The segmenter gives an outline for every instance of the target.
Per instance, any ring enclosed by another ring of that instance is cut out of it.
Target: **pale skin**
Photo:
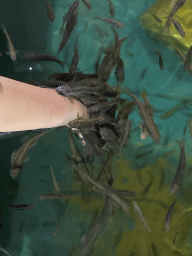
[[[0,76],[0,132],[8,132],[29,130],[49,128],[62,126],[67,124],[71,121],[77,118],[78,112],[80,117],[87,118],[87,108],[83,104],[76,100],[69,101],[69,98],[60,95],[56,93],[54,89],[42,88],[21,82],[4,77]]]

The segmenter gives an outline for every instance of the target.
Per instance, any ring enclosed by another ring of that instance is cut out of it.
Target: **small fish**
[[[117,194],[125,196],[135,197],[136,195],[137,194],[133,191],[123,190],[116,189],[112,187],[110,187],[110,190],[117,193]]]
[[[143,120],[146,126],[146,128],[150,135],[154,141],[155,143],[159,143],[160,139],[160,134],[156,125],[151,117],[148,112],[149,111],[146,111],[144,104],[134,95],[129,91],[131,90],[123,90],[123,93],[127,94],[135,100],[136,104],[138,107],[141,113],[141,117]]]
[[[170,226],[171,220],[172,215],[176,201],[177,200],[175,200],[170,207],[168,211],[166,216],[165,227],[166,231],[169,231],[170,230]]]
[[[99,130],[100,134],[102,138],[103,139],[109,141],[114,141],[118,139],[118,137],[115,132],[111,129],[107,127],[100,127]]]
[[[103,120],[104,119],[100,116],[95,118],[89,119],[90,118],[86,119],[84,118],[80,119],[82,118],[76,119],[74,120],[69,122],[68,125],[70,127],[78,129],[87,128],[89,126],[90,126],[101,123]]]
[[[116,70],[115,74],[118,82],[122,83],[123,81],[124,83],[124,65],[123,61],[119,56],[119,61],[118,61]]]
[[[76,10],[79,4],[79,0],[75,0],[69,9],[69,12],[68,10],[67,14],[64,15],[63,19],[63,23],[62,28],[64,26],[65,22],[70,20],[70,18],[75,10]]]
[[[175,175],[172,185],[171,190],[171,195],[173,195],[176,191],[177,193],[178,188],[182,185],[183,174],[185,169],[185,151],[184,138],[181,142],[177,140],[175,141],[179,144],[181,152],[180,155],[180,159],[176,174]]]
[[[157,22],[161,23],[162,21],[158,16],[152,13],[149,14],[152,15]]]
[[[124,25],[120,22],[110,18],[100,17],[96,17],[99,19],[107,23],[108,23],[117,28],[123,29]]]
[[[136,201],[132,201],[134,208],[135,212],[137,212],[140,218],[144,224],[144,226],[149,230],[147,231],[151,232],[150,228],[149,228],[147,223],[144,217],[143,216],[142,212],[137,202]]]
[[[10,173],[12,178],[16,178],[20,172],[24,163],[27,159],[27,156],[29,151],[37,142],[40,137],[49,132],[51,131],[49,130],[45,130],[47,131],[43,131],[38,134],[33,136],[26,141],[19,149],[13,152],[11,159],[11,165],[12,165]]]
[[[82,1],[90,11],[91,7],[92,8],[90,3],[89,0],[82,0]]]
[[[111,16],[114,16],[115,14],[115,10],[113,4],[111,0],[108,0],[109,8],[109,9]]]
[[[77,45],[77,41],[76,41],[74,49],[74,55],[72,60],[70,70],[69,68],[69,73],[73,73],[77,70],[77,66],[79,61],[79,54]]]
[[[60,192],[60,188],[55,176],[52,166],[51,167],[51,172],[53,180],[54,188],[58,194]]]
[[[42,200],[58,199],[68,199],[72,197],[74,195],[67,195],[61,194],[63,195],[55,194],[43,194],[45,195],[41,195],[38,197]]]
[[[64,84],[56,88],[56,92],[59,94],[66,96],[78,96],[90,94],[95,94],[97,95],[99,93],[97,89],[98,88],[87,87],[89,86],[83,86],[71,88],[69,85],[70,84]]]
[[[106,197],[105,204],[102,212],[100,216],[96,221],[90,228],[82,238],[81,241],[81,249],[79,254],[77,255],[81,256],[85,256],[89,255],[90,252],[96,241],[97,237],[99,233],[104,227],[111,216],[113,215],[114,211],[114,207],[113,203],[110,198]]]
[[[55,18],[55,16],[52,8],[48,0],[46,0],[47,6],[47,13],[49,18],[51,22],[54,22]]]
[[[129,207],[126,201],[123,199],[110,189],[110,187],[106,187],[97,182],[93,181],[89,176],[88,174],[87,176],[88,180],[93,184],[100,189],[102,193],[106,194],[108,196],[122,207],[123,210],[127,213],[129,213]]]
[[[183,38],[185,37],[185,33],[181,25],[178,21],[173,18],[170,18],[170,21],[173,22],[174,25],[176,29]]]
[[[18,52],[18,50],[17,52],[12,42],[10,37],[5,28],[4,25],[2,25],[4,32],[6,36],[7,41],[9,49],[9,53],[12,60],[15,61],[17,60],[17,56],[16,56]]]
[[[123,128],[121,136],[119,137],[117,151],[116,149],[116,153],[117,155],[120,151],[121,153],[121,151],[123,147],[126,143],[129,138],[129,136],[131,128],[131,121],[129,120],[125,120],[123,124],[122,123]]]
[[[187,0],[178,0],[174,5],[172,10],[168,18],[169,21],[175,14],[184,4],[186,1]]]
[[[158,50],[157,52],[159,56],[159,66],[162,71],[164,69],[162,56],[160,52]]]
[[[116,119],[116,123],[120,123],[119,122],[121,123],[123,120],[127,120],[129,115],[133,110],[135,105],[135,101],[130,101],[126,103],[125,104],[118,112]]]
[[[191,61],[192,47],[192,46],[191,46],[187,54],[184,64],[184,71],[189,70],[190,63]]]
[[[68,21],[67,22],[64,32],[63,37],[58,50],[58,53],[62,50],[65,45],[70,37],[71,34],[73,30],[77,23],[77,19],[78,13],[76,9],[71,15]]]
[[[8,252],[1,247],[0,246],[0,250],[1,250],[8,255],[11,256]]]
[[[55,57],[51,56],[50,54],[44,53],[30,52],[25,53],[22,57],[23,57],[23,59],[31,61],[51,61],[59,63],[62,67],[64,64],[63,62]]]
[[[108,110],[111,106],[116,105],[118,105],[120,101],[120,99],[116,97],[117,98],[114,98],[107,102],[100,102],[96,104],[92,105],[89,108],[88,106],[87,112],[90,113],[95,113],[105,109],[106,110]]]
[[[20,210],[33,210],[34,209],[34,205],[30,204],[32,205],[20,204],[22,205],[10,206],[6,206],[6,207]]]
[[[153,149],[148,151],[147,151],[140,154],[138,154],[134,157],[137,159],[140,159],[148,155],[155,150]]]

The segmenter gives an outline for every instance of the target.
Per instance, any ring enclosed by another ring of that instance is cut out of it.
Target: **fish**
[[[88,127],[80,128],[80,132],[81,132],[85,141],[87,145],[89,145],[94,153],[103,165],[106,165],[107,163],[107,162],[104,155],[103,149],[102,149],[98,138],[95,132],[92,130],[87,126]]]
[[[112,68],[114,67],[117,62],[120,55],[121,46],[122,44],[128,37],[124,37],[120,41],[117,33],[113,27],[111,27],[114,33],[115,37],[115,46],[114,46],[110,49],[106,51],[106,54],[102,61],[100,65],[97,73],[100,81],[105,82],[107,81],[110,75]]]
[[[134,207],[135,212],[137,212],[140,218],[144,224],[144,226],[149,230],[147,231],[151,232],[150,228],[149,228],[147,223],[144,217],[143,216],[142,212],[137,202],[136,201],[132,201],[132,203]]]
[[[174,5],[172,10],[169,16],[168,15],[168,20],[170,20],[175,14],[184,4],[186,1],[187,0],[178,0]]]
[[[89,0],[82,0],[82,1],[90,11],[91,7],[92,8],[91,4],[90,4]]]
[[[77,8],[79,4],[79,0],[75,0],[69,9],[70,10],[66,13],[68,14],[65,14],[63,18],[63,22],[62,27],[63,27],[66,21],[69,21],[74,12]]]
[[[179,50],[175,48],[176,51],[179,56],[184,63],[186,62],[186,58]],[[192,74],[192,66],[189,62],[189,66],[187,66],[187,70]]]
[[[115,132],[111,129],[107,127],[100,127],[99,130],[100,134],[102,138],[103,139],[109,141],[115,141],[119,138],[118,137]]]
[[[165,224],[165,228],[167,232],[168,231],[170,230],[170,226],[171,220],[172,215],[176,201],[175,199],[174,201],[171,206],[170,206],[166,216]]]
[[[131,112],[133,111],[135,105],[135,101],[130,101],[126,103],[118,112],[116,119],[116,123],[123,121],[121,120],[126,120]]]
[[[102,96],[99,97],[95,95],[80,95],[79,98],[80,101],[87,107],[91,106],[92,104],[96,104],[100,102],[106,102],[108,101],[106,97]]]
[[[9,54],[10,56],[13,61],[17,61],[17,56],[18,50],[17,52],[12,42],[10,37],[5,28],[3,24],[2,23],[3,30],[5,34],[7,41],[9,49]]]
[[[114,201],[121,206],[122,209],[127,213],[129,213],[129,207],[126,201],[119,196],[115,193],[108,187],[106,187],[97,182],[93,181],[89,176],[89,174],[87,177],[90,182],[101,190],[101,192],[107,195],[108,196]]]
[[[77,70],[77,66],[79,61],[79,54],[77,45],[77,41],[76,41],[74,49],[74,55],[72,60],[70,70],[69,68],[69,73],[73,73]]]
[[[100,102],[90,106],[90,107],[87,108],[87,112],[90,113],[95,113],[105,109],[106,110],[108,110],[111,106],[116,105],[118,105],[120,101],[120,99],[116,97],[117,98],[114,98],[107,102]]]
[[[124,83],[124,64],[121,58],[119,56],[119,59],[117,65],[116,71],[115,74],[118,82],[122,83],[123,81]]]
[[[124,27],[124,25],[120,22],[110,18],[101,17],[97,17],[97,19],[99,19],[107,23],[108,23],[117,28],[123,29]]]
[[[41,195],[38,197],[42,200],[58,199],[68,199],[72,197],[73,196],[75,195],[67,195],[61,194],[63,195],[57,194],[42,194],[44,195]]]
[[[151,245],[152,250],[153,254],[153,255],[157,256],[161,256],[160,255],[157,250],[156,246],[154,242],[152,242]]]
[[[121,151],[123,147],[126,143],[129,138],[129,136],[131,128],[131,121],[129,120],[125,120],[122,126],[123,126],[123,130],[121,136],[119,137],[117,151],[116,149],[116,153],[117,155],[120,151],[121,153]]]
[[[47,6],[47,13],[50,21],[53,22],[54,22],[55,18],[55,16],[52,8],[48,0],[46,0]]]
[[[143,120],[146,126],[146,128],[150,135],[154,141],[155,143],[159,143],[160,139],[160,134],[157,127],[152,118],[151,118],[149,114],[146,110],[143,103],[134,95],[131,93],[129,89],[128,90],[124,89],[123,91],[126,95],[127,94],[135,100],[136,104],[139,109],[141,113],[141,117]]]
[[[21,205],[10,206],[6,206],[6,207],[14,209],[23,210],[33,210],[34,209],[34,205],[30,204],[30,205],[25,204],[21,204]]]
[[[89,170],[84,160],[82,155],[81,154],[79,150],[75,145],[73,138],[73,135],[71,131],[69,129],[69,138],[72,154],[73,160],[76,166],[76,169],[78,173],[83,181],[87,181],[87,177],[89,173]]]
[[[77,23],[77,19],[78,13],[76,9],[71,15],[68,21],[67,21],[63,36],[63,37],[58,50],[58,53],[62,50],[65,45],[70,37],[71,34],[73,30]]]
[[[175,175],[174,179],[172,183],[171,190],[170,189],[171,195],[172,195],[177,192],[178,188],[182,185],[183,174],[185,169],[186,162],[185,164],[185,150],[184,139],[181,141],[176,140],[177,143],[179,144],[181,152],[180,155],[180,159],[176,174]]]
[[[96,124],[98,124],[102,122],[103,120],[104,119],[100,116],[99,117],[91,118],[84,119],[86,118],[81,118],[75,119],[69,122],[68,125],[68,126],[72,128],[81,129],[86,128],[90,126],[90,127]]]
[[[146,156],[147,155],[149,155],[152,151],[153,153],[154,149],[147,151],[140,154],[137,154],[135,157],[135,159],[140,159]]]
[[[164,69],[162,56],[160,52],[158,50],[157,52],[159,56],[159,66],[162,71]]]
[[[40,137],[49,132],[50,132],[50,130],[46,130],[46,131],[39,132],[38,134],[33,136],[26,141],[18,150],[14,151],[11,157],[11,165],[12,165],[11,169],[10,174],[12,178],[16,178],[19,174],[25,161],[27,161],[27,157],[28,153],[32,146],[36,145],[36,144]]]
[[[1,250],[8,255],[11,256],[11,254],[10,254],[5,250],[1,247],[0,246],[0,250]]]
[[[64,84],[62,85],[57,87],[55,91],[59,94],[61,95],[68,96],[81,96],[93,94],[97,95],[101,95],[100,94],[98,90],[98,88],[94,88],[83,85],[78,88],[76,87],[77,88],[73,87],[75,88],[70,88],[69,84]]]
[[[152,15],[157,22],[161,23],[162,21],[158,16],[152,13],[148,13],[151,15]]]
[[[174,25],[176,29],[183,38],[185,37],[185,33],[181,25],[178,21],[173,18],[170,18],[170,22],[171,20]]]
[[[112,17],[113,16],[115,15],[115,10],[113,4],[111,0],[108,0],[109,7],[109,11]]]
[[[30,61],[51,61],[56,62],[60,64],[62,66],[64,65],[63,61],[60,60],[55,57],[51,56],[50,54],[44,53],[30,52],[25,53],[22,57],[24,59]]]
[[[189,129],[192,136],[192,118],[190,118],[189,123]]]
[[[125,196],[135,197],[137,195],[134,191],[122,190],[116,189],[112,187],[110,187],[110,190],[120,195]]]
[[[191,46],[187,54],[186,58],[184,62],[184,71],[188,70],[190,65],[191,57],[192,50],[192,46]]]
[[[114,205],[110,198],[106,197],[105,202],[105,204],[102,212],[100,216],[95,222],[89,229],[83,237],[82,236],[81,243],[81,249],[79,254],[77,255],[81,256],[84,256],[89,255],[90,252],[96,241],[97,237],[99,233],[104,227],[111,216],[113,215],[114,211]]]
[[[60,192],[60,188],[55,176],[52,165],[51,167],[51,172],[53,180],[54,188],[56,191],[56,193],[59,193]]]

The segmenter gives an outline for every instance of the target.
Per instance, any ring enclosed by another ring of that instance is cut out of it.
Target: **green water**
[[[174,139],[182,139],[184,129],[190,114],[191,103],[165,120],[161,118],[164,113],[178,104],[183,99],[191,96],[191,73],[183,71],[183,67],[178,57],[162,42],[156,42],[147,31],[143,31],[138,18],[156,2],[154,1],[134,0],[114,0],[115,18],[124,24],[124,29],[116,29],[120,38],[128,36],[121,49],[121,56],[125,66],[125,80],[124,85],[132,90],[138,97],[144,86],[151,104],[157,110],[153,116],[161,135],[161,141],[157,146],[150,137],[143,141],[140,137],[140,129],[137,122],[141,121],[136,107],[128,119],[132,120],[132,133],[126,147],[124,147],[122,153],[113,159],[113,170],[115,174],[114,187],[120,189],[128,189],[137,193],[136,201],[139,205],[151,231],[147,230],[133,209],[133,204],[129,200],[130,213],[126,214],[121,208],[116,206],[114,215],[100,233],[96,243],[90,255],[192,255],[191,244],[191,224],[192,218],[190,209],[192,200],[191,181],[191,136],[188,125],[185,136],[186,160],[186,168],[182,185],[174,196],[170,196],[170,187],[178,166],[180,150]],[[104,198],[98,190],[88,191],[89,196],[81,197],[82,186],[78,186],[74,181],[70,164],[67,160],[65,153],[71,154],[67,129],[58,129],[48,134],[44,135],[30,151],[28,161],[24,164],[19,180],[13,180],[9,173],[11,166],[10,158],[13,151],[19,148],[22,143],[21,138],[28,133],[23,133],[0,140],[1,176],[1,220],[3,227],[0,231],[1,242],[0,246],[7,250],[11,255],[19,256],[46,255],[54,256],[67,255],[78,255],[81,238],[87,231],[94,216],[98,218],[104,205]],[[15,66],[7,55],[0,58],[0,75],[26,82],[31,79],[39,81],[47,78],[49,74],[56,72],[68,72],[73,54],[75,41],[79,35],[78,46],[80,57],[78,68],[85,73],[95,73],[94,65],[98,57],[100,48],[104,48],[114,42],[114,35],[110,25],[93,18],[97,16],[104,16],[109,17],[108,1],[90,0],[92,7],[90,12],[80,0],[78,11],[78,24],[64,49],[57,56],[57,51],[62,37],[59,33],[62,22],[62,18],[73,1],[50,1],[54,9],[56,19],[53,24],[48,20],[45,5],[36,1],[32,3],[21,1],[18,5],[11,5],[12,9],[7,8],[5,2],[1,3],[2,7],[9,13],[17,10],[12,17],[15,21],[15,34],[10,20],[4,14],[1,18],[16,47],[20,52],[31,51],[48,52],[64,61],[65,65],[63,70],[58,64],[41,62],[39,66],[29,72],[30,63]],[[53,183],[49,166],[53,167],[57,180],[63,193],[70,193],[76,191],[77,195],[69,200],[40,200],[39,196],[46,193],[53,193]],[[170,231],[166,232],[164,228],[166,214],[175,197],[177,200],[171,221]],[[34,211],[13,211],[3,206],[13,204],[35,204]],[[160,70],[157,55],[153,53],[157,49],[161,52],[164,63],[164,71]],[[1,43],[0,52],[6,52],[6,41],[4,35],[0,30]],[[116,85],[115,68],[111,74],[108,82],[111,86]],[[101,166],[97,160],[92,168],[97,172]],[[152,149],[151,153],[143,157],[137,155]],[[170,97],[158,97],[160,93]],[[55,232],[61,224],[60,228],[54,237]],[[130,51],[135,56],[129,56]],[[170,151],[170,155],[163,155]]]

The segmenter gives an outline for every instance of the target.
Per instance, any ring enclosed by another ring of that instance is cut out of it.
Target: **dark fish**
[[[118,114],[116,118],[116,122],[117,124],[120,120],[124,120],[128,119],[129,114],[133,111],[135,105],[135,101],[130,101],[126,103],[118,112]]]
[[[12,177],[12,178],[16,178],[20,172],[24,163],[27,159],[27,157],[28,153],[32,146],[33,146],[36,144],[40,137],[49,132],[50,132],[49,130],[47,131],[48,130],[41,132],[38,134],[33,136],[26,141],[18,150],[14,151],[11,157],[11,165],[12,165],[10,173]]]
[[[136,195],[136,193],[132,191],[124,190],[114,189],[116,188],[110,187],[110,190],[114,192],[115,192],[120,195],[125,196],[135,197]]]
[[[160,255],[157,250],[156,246],[154,242],[153,241],[151,245],[152,251],[154,256],[160,256]]]
[[[118,154],[120,151],[121,153],[121,151],[123,147],[126,143],[129,138],[129,136],[131,128],[131,124],[130,120],[124,120],[123,125],[122,123],[123,128],[122,133],[118,140],[118,145],[117,149],[115,153]]]
[[[59,94],[66,96],[73,96],[88,95],[92,94],[97,95],[99,94],[100,95],[98,90],[96,89],[98,88],[94,88],[86,86],[82,86],[78,88],[76,87],[77,88],[73,87],[75,88],[70,88],[69,84],[65,84],[63,85],[62,85],[56,88],[56,92]]]
[[[130,90],[126,91],[128,90],[123,90],[123,92],[125,91],[125,94],[127,94],[135,100],[136,104],[138,107],[141,113],[141,117],[143,120],[146,126],[146,128],[150,135],[156,144],[157,143],[160,141],[160,134],[156,125],[153,120],[150,116],[148,112],[146,110],[143,103],[134,95],[130,92]]]
[[[142,212],[137,202],[136,201],[132,201],[132,203],[134,207],[135,212],[137,212],[140,218],[144,224],[144,226],[148,229],[149,233],[151,231],[150,228],[149,228],[147,223],[144,217],[143,216]]]
[[[54,188],[57,194],[58,193],[60,192],[60,188],[55,176],[52,166],[51,167],[51,172],[53,180]]]
[[[173,7],[173,8],[168,18],[168,20],[173,17],[178,10],[183,6],[186,1],[187,0],[178,0]]]
[[[106,102],[108,101],[106,97],[102,96],[99,97],[94,95],[83,95],[79,96],[80,101],[87,107],[91,106],[92,104],[96,104],[100,102]]]
[[[89,0],[82,0],[82,1],[90,11],[91,7],[92,8],[90,3]]]
[[[113,4],[111,0],[108,0],[109,5],[109,9],[111,16],[114,16],[115,14],[115,10]]]
[[[170,18],[170,21],[172,21],[176,29],[182,37],[185,37],[185,33],[180,23],[173,18]]]
[[[55,18],[55,16],[52,8],[48,0],[46,0],[47,6],[47,13],[49,18],[51,22],[54,22]]]
[[[162,71],[164,69],[162,56],[160,52],[158,50],[157,52],[159,56],[159,66]]]
[[[87,143],[94,153],[98,158],[103,165],[106,165],[107,162],[106,161],[103,150],[101,147],[100,143],[97,136],[95,132],[91,130],[90,129],[87,125],[85,128],[80,128],[80,132],[82,133],[83,137],[86,142],[86,145]]]
[[[38,83],[38,86],[48,88],[56,88],[63,85],[65,83],[62,81],[57,80],[55,81],[51,81],[43,80],[45,81],[41,81],[39,85]]]
[[[116,71],[115,74],[118,82],[122,83],[123,81],[124,83],[124,64],[121,58],[119,56],[119,59],[117,65]]]
[[[99,130],[100,134],[102,138],[103,139],[109,141],[114,141],[118,139],[118,137],[114,131],[107,127],[100,127]]]
[[[189,70],[189,68],[191,60],[192,46],[191,46],[187,54],[184,64],[184,68],[185,72],[187,70]]]
[[[103,109],[107,110],[108,109],[112,106],[114,105],[118,105],[120,101],[120,99],[118,98],[114,98],[109,101],[107,102],[100,102],[96,104],[92,105],[89,108],[88,106],[87,112],[90,113],[95,113],[101,111]]]
[[[180,155],[180,159],[176,174],[175,175],[172,185],[171,190],[171,195],[173,195],[176,191],[177,193],[178,188],[180,187],[182,183],[183,175],[185,168],[185,151],[184,140],[180,142],[181,141],[176,140],[177,143],[179,144],[181,152]]]
[[[20,210],[33,210],[34,209],[34,205],[30,204],[32,205],[20,204],[22,205],[11,206],[7,206],[7,207]]]
[[[77,21],[77,17],[78,13],[76,9],[71,15],[68,21],[67,22],[64,32],[62,41],[61,42],[58,50],[58,54],[61,51],[67,42],[73,30],[76,25]]]
[[[55,194],[43,194],[45,195],[41,195],[38,197],[42,200],[58,199],[68,199],[74,196],[72,195],[67,195],[61,194],[63,195]]]
[[[171,218],[174,208],[176,201],[177,200],[175,200],[170,207],[168,211],[166,216],[165,227],[166,231],[169,231],[170,229]]]
[[[46,54],[42,53],[32,52],[28,52],[26,53],[22,56],[23,58],[23,59],[31,61],[51,61],[59,63],[62,67],[64,64],[61,60],[57,59],[57,58],[45,53]]]
[[[149,14],[152,15],[157,22],[161,23],[162,21],[158,16],[152,13]]]
[[[127,39],[127,37],[123,38],[120,41],[118,35],[114,28],[112,26],[113,33],[114,31],[115,39],[115,46],[114,46],[106,52],[106,54],[101,63],[98,70],[98,74],[99,78],[102,82],[106,82],[108,79],[110,75],[112,69],[115,65],[117,62],[120,55],[121,46],[123,42]]]
[[[54,73],[48,78],[53,79],[51,78],[58,80],[66,82],[71,81],[72,81],[74,77],[77,73],[69,74],[71,73]]]
[[[107,23],[108,23],[117,28],[123,29],[124,25],[120,22],[110,18],[100,17],[96,17],[99,19]]]
[[[126,201],[119,196],[115,193],[108,187],[106,187],[97,182],[93,181],[89,176],[88,174],[88,180],[93,184],[100,189],[102,193],[106,194],[108,196],[122,207],[123,210],[127,213],[129,213],[129,207]]]
[[[74,49],[74,55],[72,60],[70,70],[69,68],[69,73],[74,73],[76,71],[79,60],[79,56],[77,44],[77,41],[76,41]]]
[[[140,154],[138,154],[134,157],[137,159],[140,159],[146,156],[155,150],[153,149],[148,151],[147,151]]]
[[[186,61],[186,57],[177,49],[175,49],[177,53],[181,59],[185,64]],[[188,71],[192,74],[192,64],[191,66],[190,62],[188,66],[186,66]]]
[[[97,237],[99,233],[104,227],[110,217],[113,215],[114,211],[114,205],[108,197],[106,197],[105,204],[102,212],[100,216],[96,221],[90,228],[86,234],[85,234],[81,240],[81,250],[79,254],[77,255],[81,256],[85,256],[89,254],[96,241]]]
[[[79,0],[75,0],[69,9],[68,13],[64,15],[63,19],[63,23],[62,28],[67,20],[68,21],[69,21],[73,13],[77,8],[79,4]]]

